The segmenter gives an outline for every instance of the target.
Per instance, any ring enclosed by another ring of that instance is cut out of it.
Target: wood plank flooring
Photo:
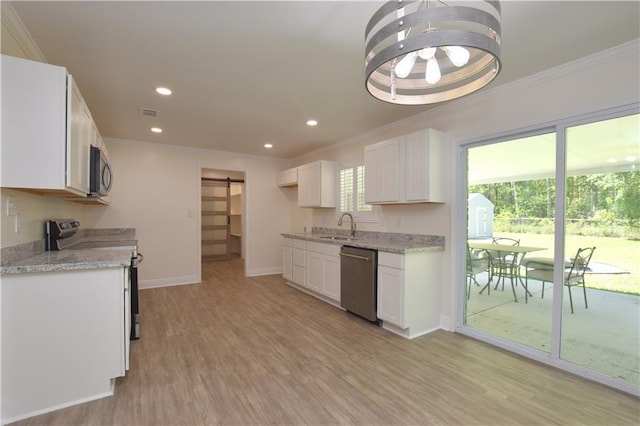
[[[14,423],[21,425],[319,425],[347,424],[366,425],[508,425],[563,424],[619,425],[640,423],[640,402],[636,398],[453,333],[441,331],[408,341],[285,285],[280,276],[244,278],[241,259],[229,261],[203,264],[204,281],[196,285],[153,289],[141,291],[141,340],[132,343],[131,369],[127,377],[118,380],[114,396]]]

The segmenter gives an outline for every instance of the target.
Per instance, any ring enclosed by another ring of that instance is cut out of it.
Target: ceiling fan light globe
[[[418,52],[418,56],[422,59],[427,60],[435,56],[436,51],[436,47],[427,47],[429,48],[424,48],[419,50]]]
[[[406,55],[399,61],[395,67],[395,75],[400,78],[406,78],[410,74],[413,67],[416,61],[418,54],[414,51]]]
[[[453,64],[457,67],[461,67],[467,64],[469,60],[470,56],[469,50],[460,46],[443,46],[442,49],[447,55]]]
[[[441,73],[436,57],[432,57],[427,60],[425,79],[428,84],[435,84],[440,81],[441,77]]]

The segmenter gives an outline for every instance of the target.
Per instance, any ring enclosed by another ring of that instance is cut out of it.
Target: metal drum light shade
[[[487,85],[499,74],[501,67],[501,13],[499,1],[446,1],[434,0],[412,1],[395,0],[387,2],[373,15],[366,28],[365,43],[366,87],[370,94],[379,99],[390,103],[409,105],[432,104],[458,98],[476,91]]]

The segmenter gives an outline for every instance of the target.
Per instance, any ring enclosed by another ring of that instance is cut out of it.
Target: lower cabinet
[[[127,326],[128,268],[98,269],[2,275],[2,330],[1,334],[2,392],[2,424],[9,423],[24,418],[99,398],[113,394],[114,378],[124,375],[128,364],[129,330]]]
[[[340,246],[331,244],[326,244],[314,242],[307,242],[307,287],[312,290],[337,302],[340,302],[340,257],[339,259]]]
[[[383,322],[383,327],[405,337],[412,338],[425,334],[440,328],[441,294],[440,295],[442,255],[442,251],[425,251],[402,254],[379,252],[378,257],[378,284],[377,315]]]
[[[301,288],[311,290],[311,295],[322,296],[323,300],[340,303],[340,260],[339,255],[340,249],[339,245],[285,238],[283,244],[283,278]],[[289,261],[291,265],[291,271],[289,274]]]
[[[292,247],[292,273],[291,280],[297,284],[304,286],[306,286],[306,241],[303,240],[293,239]]]
[[[283,278],[287,280],[293,280],[293,256],[292,239],[288,238],[283,238]]]

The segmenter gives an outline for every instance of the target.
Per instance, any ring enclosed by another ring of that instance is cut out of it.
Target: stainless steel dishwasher
[[[376,304],[377,304],[377,250],[364,249],[348,246],[342,246],[340,255],[341,257],[341,306],[348,311],[373,322],[377,322]]]

